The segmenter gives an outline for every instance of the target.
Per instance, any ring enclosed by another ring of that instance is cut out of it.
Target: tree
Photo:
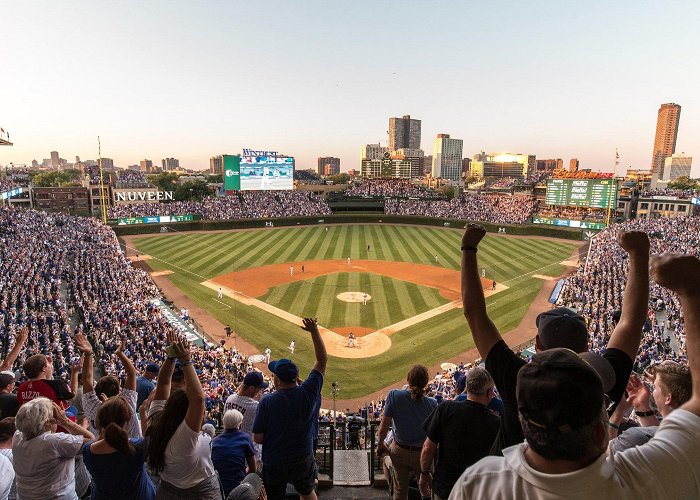
[[[68,169],[69,170],[46,172],[40,173],[34,176],[33,181],[34,186],[39,187],[59,187],[69,185],[79,185],[80,173],[78,170]]]
[[[695,190],[699,190],[700,186],[696,180],[691,179],[687,176],[681,176],[668,183],[668,187],[673,189],[677,189],[688,190],[688,189]]]
[[[335,184],[346,184],[349,182],[350,178],[349,174],[345,173],[341,173],[336,175],[326,177],[326,179],[332,181],[334,185]]]
[[[178,174],[169,172],[164,172],[147,176],[147,180],[159,188],[160,191],[173,191],[175,190],[178,177]]]
[[[201,200],[210,193],[207,183],[201,180],[194,180],[196,181],[186,182],[176,186],[174,192],[174,197],[176,201],[195,200]]]
[[[223,181],[223,174],[216,174],[212,175],[208,175],[207,178],[207,182],[210,183],[222,183]]]
[[[437,191],[439,194],[441,196],[448,199],[453,199],[455,196],[455,190],[454,186],[449,185],[445,185],[440,187]]]

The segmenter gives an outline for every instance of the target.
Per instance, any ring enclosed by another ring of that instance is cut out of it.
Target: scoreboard
[[[617,181],[613,179],[548,179],[547,184],[545,201],[549,205],[600,208],[610,208],[615,209],[617,205],[617,198],[618,188]]]

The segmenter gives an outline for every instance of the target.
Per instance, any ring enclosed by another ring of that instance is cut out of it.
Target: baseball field
[[[366,396],[404,378],[408,366],[418,362],[431,366],[474,347],[461,309],[459,275],[461,230],[427,227],[374,224],[370,225],[347,225],[191,233],[172,233],[156,236],[134,237],[130,243],[155,272],[162,274],[199,307],[224,324],[231,325],[236,334],[255,346],[261,354],[269,346],[273,358],[291,357],[305,374],[313,363],[313,348],[307,333],[299,329],[300,317],[317,317],[329,352],[327,380],[339,381],[343,399]],[[570,242],[489,234],[479,247],[478,257],[489,313],[502,333],[516,327],[548,277],[560,276],[576,245]],[[352,347],[347,338],[350,331],[357,339]],[[290,341],[295,340],[294,354],[289,351]],[[330,384],[325,384],[324,396],[330,393]],[[220,338],[224,332],[207,332]]]

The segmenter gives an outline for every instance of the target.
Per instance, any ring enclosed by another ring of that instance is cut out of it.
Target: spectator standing
[[[14,417],[19,409],[19,404],[16,396],[13,392],[15,387],[15,374],[9,370],[7,371],[0,372],[0,419],[8,417]]]
[[[462,239],[462,266],[461,277],[464,312],[476,346],[486,364],[486,368],[493,376],[505,409],[501,416],[501,428],[491,453],[500,454],[504,448],[523,442],[523,432],[518,420],[518,409],[515,394],[518,371],[527,363],[506,345],[492,320],[488,317],[477,262],[478,244],[486,233],[482,226],[469,223]],[[629,253],[630,269],[623,304],[621,319],[613,332],[603,356],[613,368],[615,375],[614,386],[606,389],[613,403],[612,410],[622,397],[641,341],[642,327],[646,319],[649,287],[648,271],[649,251],[649,239],[644,232],[619,232],[618,243]],[[538,333],[534,342],[537,352],[556,347],[564,347],[580,353],[588,350],[588,330],[584,319],[567,308],[556,308],[539,314],[536,321]]]
[[[210,439],[201,432],[205,407],[205,395],[193,364],[189,347],[186,341],[178,340],[173,332],[168,332],[169,347],[166,351],[167,357],[160,370],[158,381],[150,407],[148,427],[146,431],[147,444],[147,462],[154,471],[160,475],[161,481],[156,498],[160,500],[175,500],[185,498],[195,498],[203,500],[222,500],[219,482],[211,460]],[[185,390],[176,390],[171,394],[171,381],[175,366],[175,359],[179,360],[184,376]]]
[[[251,371],[246,374],[242,383],[239,387],[236,393],[228,397],[225,403],[225,410],[236,410],[241,413],[243,419],[242,421],[241,430],[247,433],[252,437],[253,430],[253,426],[259,402],[256,398],[260,395],[262,391],[268,387],[268,383],[265,382],[261,373],[256,371]]]
[[[251,436],[240,429],[243,421],[243,416],[238,410],[232,409],[226,411],[223,418],[224,432],[212,440],[212,461],[222,483],[225,498],[232,490],[238,486],[246,475],[246,465],[251,473],[256,471],[255,452]]]
[[[274,375],[275,392],[264,398],[260,403],[253,427],[254,439],[256,443],[263,444],[263,481],[269,499],[277,500],[284,497],[287,483],[291,482],[302,498],[315,500],[317,498],[314,490],[315,476],[315,460],[313,454],[313,439],[318,420],[318,407],[327,361],[326,349],[315,320],[311,318],[304,318],[302,328],[310,333],[316,361],[309,375],[300,385],[297,381],[299,373],[297,366],[290,360],[284,359],[271,362],[268,367]]]
[[[419,482],[420,493],[424,496],[430,496],[432,489],[433,499],[439,500],[448,498],[453,486],[465,469],[488,455],[500,425],[500,419],[486,408],[494,393],[494,380],[484,368],[474,367],[467,373],[466,388],[467,400],[458,402],[448,401],[438,405],[425,423],[425,429],[427,434],[420,457],[421,472]],[[434,474],[431,472],[433,461],[437,454],[437,459]]]
[[[159,371],[159,366],[154,363],[149,363],[141,376],[138,376],[136,380],[136,385],[137,399],[136,408],[139,408],[143,402],[147,399],[150,394],[155,388],[155,384],[154,380],[157,378]]]
[[[388,451],[395,473],[393,477],[393,500],[404,500],[408,497],[410,473],[421,474],[420,455],[426,433],[422,426],[424,422],[438,404],[435,398],[426,396],[426,389],[429,379],[427,368],[421,365],[413,365],[407,375],[408,388],[401,390],[393,390],[389,392],[384,407],[384,411],[379,428],[378,437],[377,454],[380,455]],[[384,442],[393,420],[394,439],[388,450]]]
[[[93,434],[67,418],[60,406],[45,397],[37,397],[22,405],[17,414],[15,422],[17,431],[13,437],[13,464],[16,474],[17,492],[20,498],[35,499],[76,500],[74,461],[84,443],[94,438]],[[69,433],[56,432],[57,424]]]
[[[487,457],[465,471],[451,493],[450,500],[474,498],[700,498],[700,441],[697,437],[700,433],[700,292],[697,287],[700,277],[700,260],[691,256],[664,254],[651,259],[651,274],[655,282],[675,292],[679,298],[686,325],[688,362],[693,382],[691,399],[666,418],[653,438],[646,444],[610,455],[606,453],[608,442],[608,419],[602,381],[592,367],[576,354],[566,349],[553,349],[535,354],[531,362],[518,372],[517,398],[522,426],[527,442],[504,449],[502,457]]]
[[[15,483],[15,473],[11,461],[6,457],[0,454],[0,500],[4,500],[8,499],[13,487]]]
[[[82,451],[84,462],[93,479],[93,488],[90,500],[151,500],[155,498],[155,488],[144,466],[145,454],[145,443],[143,438],[130,439],[127,428],[132,418],[132,409],[123,397],[113,397],[104,402],[97,411],[96,422],[99,433],[97,440],[89,442],[83,446]]]
[[[0,499],[17,500],[15,474],[11,464],[13,463],[12,442],[13,436],[16,431],[15,421],[15,417],[7,417],[0,420],[0,454],[10,461],[10,470],[4,470],[0,464]],[[9,480],[11,476],[11,484],[10,488],[6,493],[7,496],[3,496],[3,480]]]

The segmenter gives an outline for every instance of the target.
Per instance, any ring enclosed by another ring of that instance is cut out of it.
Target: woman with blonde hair
[[[422,424],[438,404],[434,398],[425,395],[429,379],[427,367],[420,365],[413,365],[409,371],[407,377],[408,386],[402,390],[393,390],[389,392],[385,403],[384,410],[379,429],[377,454],[389,453],[394,471],[392,478],[393,488],[393,498],[403,500],[408,497],[409,480],[411,471],[418,475],[429,472],[420,470],[420,455],[423,443],[426,437]],[[384,442],[387,436],[392,420],[394,438],[389,448]]]
[[[36,498],[58,500],[76,500],[74,461],[83,444],[94,438],[93,434],[68,418],[60,407],[47,398],[39,397],[22,405],[18,411],[15,420],[17,431],[13,437],[13,464],[16,475],[17,492],[20,498]],[[59,425],[69,433],[55,433]]]
[[[145,468],[145,446],[143,438],[130,438],[127,429],[132,418],[132,409],[124,398],[118,396],[109,399],[102,404],[97,412],[95,424],[100,433],[96,441],[87,443],[82,450],[84,462],[93,479],[94,484],[90,500],[106,499],[115,500],[152,500],[156,495],[155,489]]]

